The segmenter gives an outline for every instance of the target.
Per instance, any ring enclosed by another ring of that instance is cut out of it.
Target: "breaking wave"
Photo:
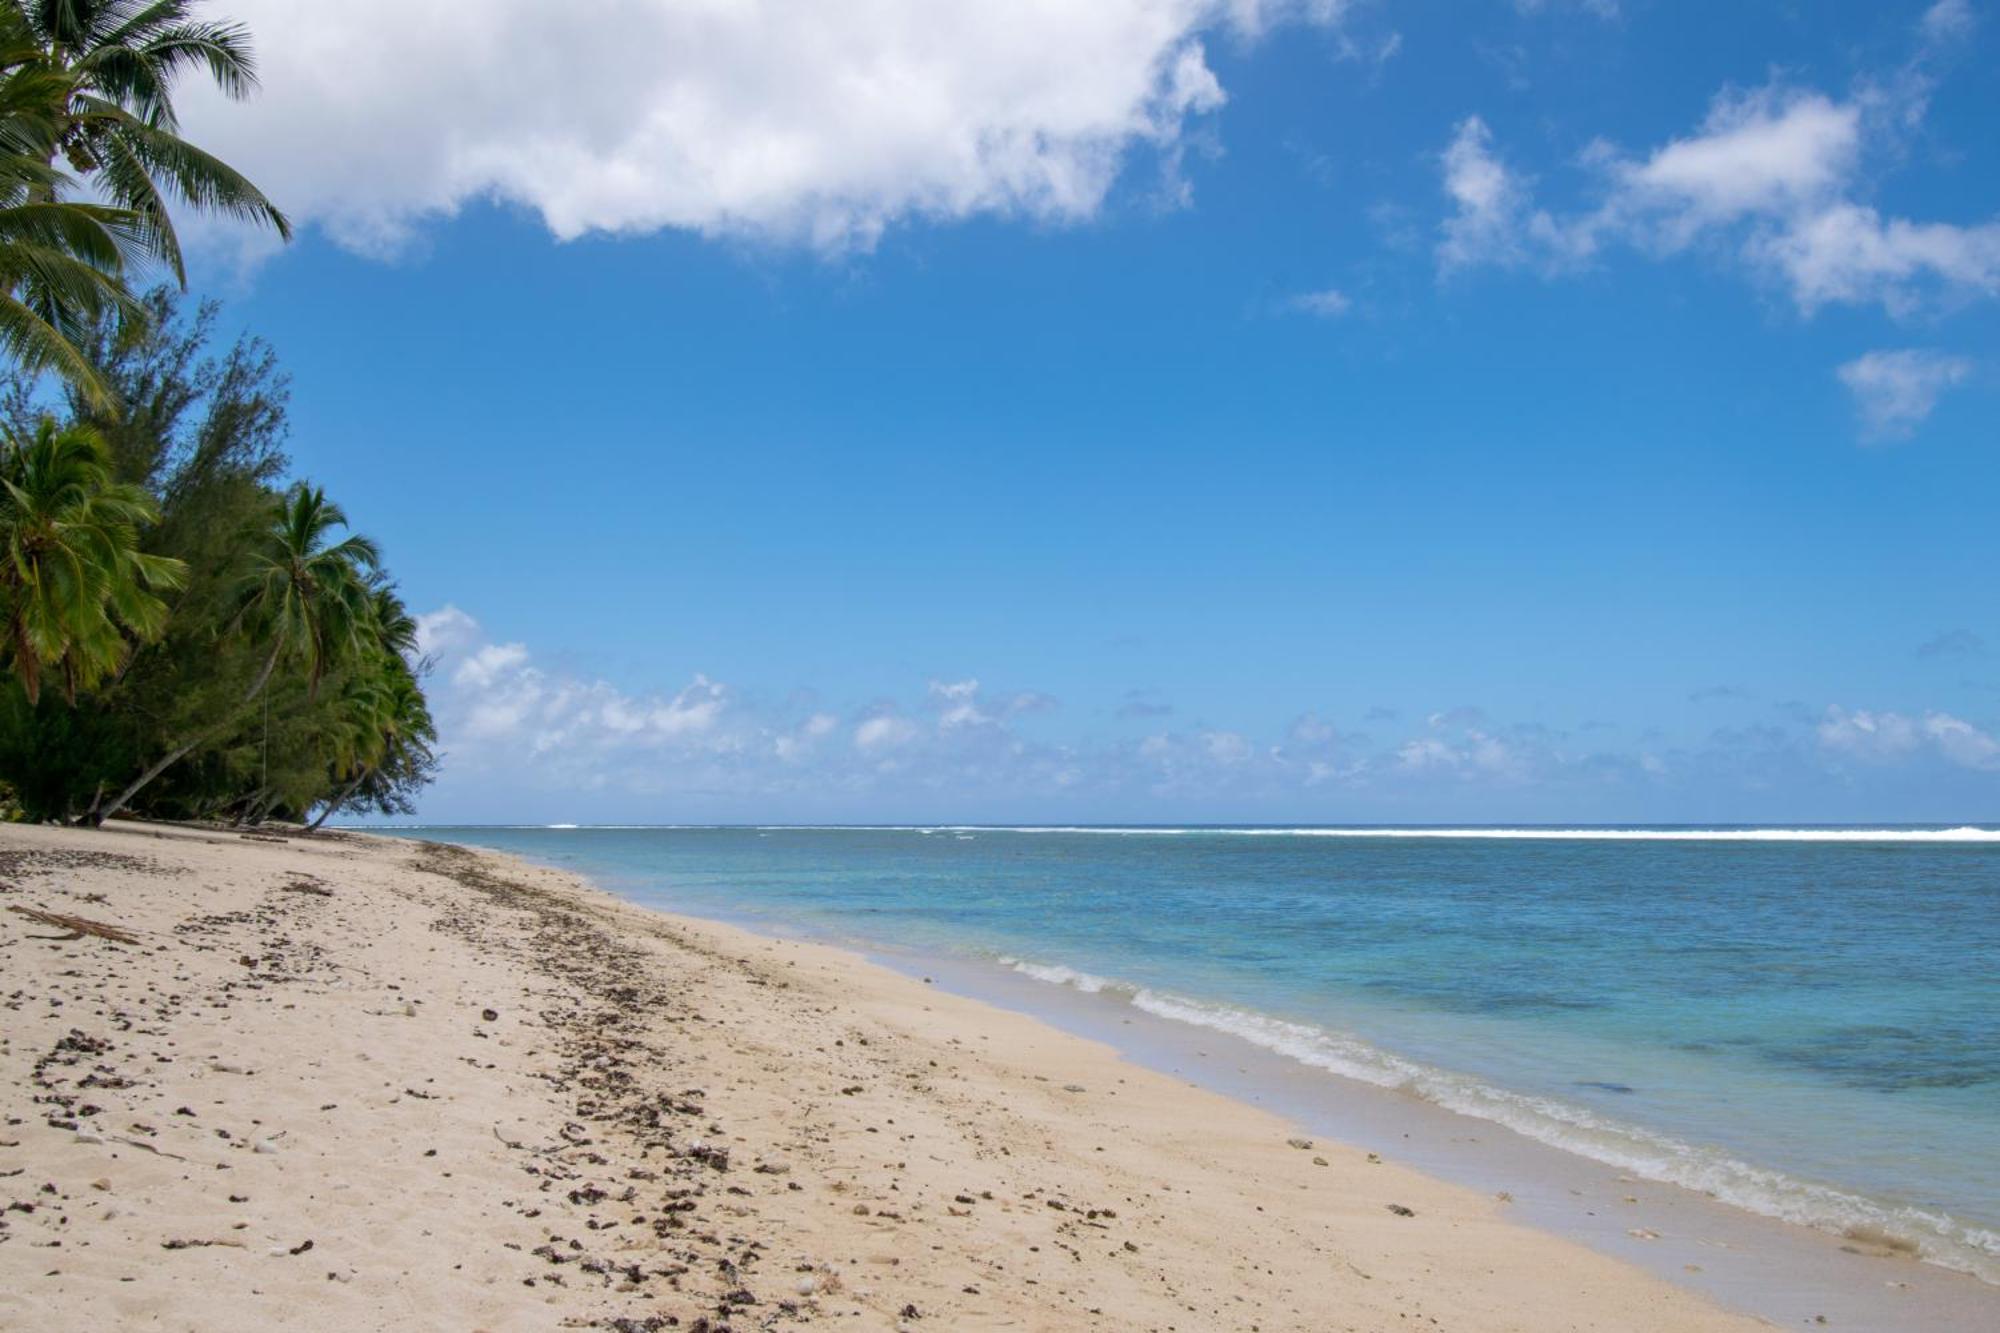
[[[982,826],[983,831],[1028,834],[1065,834],[1122,836],[1196,836],[1617,841],[1912,843],[2000,843],[2000,829],[1966,826],[1947,828],[1760,827],[1727,828],[1519,827],[1356,827],[1092,826]],[[961,826],[910,827],[909,831],[954,831]]]
[[[1204,1002],[1060,965],[1000,956],[1000,964],[1037,981],[1120,1000],[1157,1017],[1234,1036],[1313,1068],[1408,1095],[1457,1113],[1499,1124],[1537,1142],[1599,1162],[1640,1178],[1687,1187],[1754,1213],[1844,1236],[1862,1237],[1906,1249],[1933,1263],[2000,1284],[2000,1232],[1961,1221],[1941,1211],[1885,1202],[1755,1165],[1716,1149],[1690,1144],[1559,1099],[1513,1092],[1459,1073],[1413,1061],[1349,1034],[1232,1005]]]

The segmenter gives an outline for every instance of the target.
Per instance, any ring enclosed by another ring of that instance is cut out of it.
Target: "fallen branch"
[[[73,940],[89,935],[118,943],[135,945],[140,942],[137,937],[120,927],[66,914],[54,913],[32,908],[10,905],[8,910],[38,923],[69,931],[65,936],[38,936],[33,938],[51,939],[64,941]]]
[[[177,1161],[186,1162],[190,1159],[181,1155],[163,1150],[141,1140],[119,1135],[111,1135],[113,1140],[160,1156],[170,1158]]]

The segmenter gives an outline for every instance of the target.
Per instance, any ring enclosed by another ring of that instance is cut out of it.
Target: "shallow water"
[[[1399,1089],[1636,1175],[1690,1186],[1754,1211],[1839,1232],[1857,1228],[1898,1238],[1938,1263],[2000,1282],[2000,831],[1978,830],[1617,830],[539,829],[461,828],[431,832],[573,868],[642,903],[851,941],[947,954],[1104,997],[1180,1023],[1229,1032],[1312,1068]]]

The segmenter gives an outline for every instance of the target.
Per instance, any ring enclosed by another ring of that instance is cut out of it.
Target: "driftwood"
[[[68,931],[68,935],[36,937],[68,941],[88,935],[119,943],[135,945],[140,942],[137,937],[120,927],[71,915],[49,912],[38,909],[10,905],[8,910],[42,924]]]

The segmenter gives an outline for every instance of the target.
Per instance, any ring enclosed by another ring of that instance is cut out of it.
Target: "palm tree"
[[[367,643],[374,627],[375,589],[370,577],[380,566],[380,552],[373,540],[355,533],[337,542],[328,541],[334,530],[348,526],[345,513],[318,488],[300,483],[281,501],[275,522],[252,559],[252,568],[243,585],[240,617],[259,626],[272,644],[269,657],[245,698],[246,703],[262,691],[281,659],[296,658],[306,667],[310,694],[314,694],[329,665],[354,657]]]
[[[137,218],[145,247],[186,285],[185,268],[168,206],[173,202],[267,226],[288,240],[292,230],[284,214],[238,171],[181,138],[172,94],[182,74],[202,66],[226,96],[241,100],[256,91],[257,79],[247,31],[239,24],[195,18],[196,0],[4,0],[51,70],[60,71],[70,82],[55,148],[79,175],[94,178],[110,202]]]
[[[77,387],[94,407],[108,406],[115,395],[79,347],[83,332],[111,314],[122,320],[144,320],[144,311],[124,285],[128,254],[148,245],[148,224],[141,215],[124,208],[64,199],[71,180],[52,164],[63,130],[71,83],[67,75],[46,65],[18,13],[0,8],[0,349],[29,372],[52,370]]]
[[[245,707],[259,697],[280,665],[291,660],[305,667],[310,699],[329,668],[356,659],[370,643],[376,587],[371,578],[381,562],[375,542],[356,533],[332,542],[334,530],[347,526],[343,510],[326,499],[323,489],[299,483],[280,502],[253,555],[241,588],[236,624],[270,645],[264,664],[240,701]],[[146,770],[107,805],[93,812],[92,821],[100,824],[123,808],[146,785],[185,755],[235,726],[243,712],[241,705],[220,722],[193,735]]]
[[[99,436],[86,426],[59,427],[45,416],[31,439],[7,441],[0,463],[0,652],[32,706],[39,698],[43,673],[58,673],[66,700],[115,671],[131,648],[128,635],[147,640],[159,636],[167,617],[167,606],[155,593],[183,586],[187,572],[180,561],[141,552],[138,534],[158,518],[158,507],[140,488],[113,481],[110,453]]]
[[[335,771],[349,777],[345,786],[327,802],[306,831],[314,832],[350,800],[365,781],[383,771],[409,767],[414,755],[427,755],[436,733],[425,698],[413,672],[400,656],[381,659],[379,674],[358,684],[351,707],[343,712],[343,726],[336,739]]]

